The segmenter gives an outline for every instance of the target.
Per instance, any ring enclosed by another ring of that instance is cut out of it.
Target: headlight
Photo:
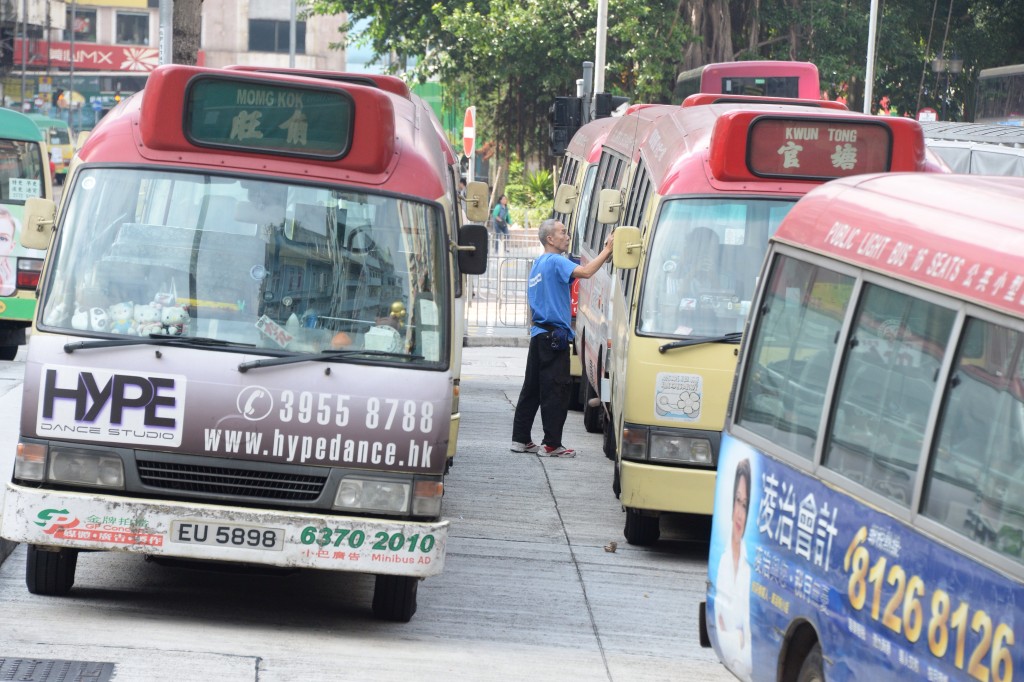
[[[85,450],[55,447],[50,450],[48,476],[51,481],[76,485],[81,485],[120,489],[124,489],[124,476],[121,458],[104,453]]]
[[[400,514],[408,513],[411,482],[391,479],[363,479],[350,476],[343,479],[338,489],[334,503],[335,508],[358,511],[369,511]]]
[[[714,466],[713,449],[710,441],[705,438],[698,438],[665,434],[651,433],[649,460],[708,466]]]

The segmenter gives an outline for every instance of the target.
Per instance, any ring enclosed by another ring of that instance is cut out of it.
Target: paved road
[[[464,418],[456,463],[446,483],[444,512],[453,522],[445,571],[421,584],[418,614],[406,625],[376,622],[369,613],[374,579],[369,576],[316,572],[275,575],[186,569],[160,565],[126,554],[99,553],[80,556],[75,589],[66,599],[31,596],[24,587],[25,548],[17,548],[0,569],[0,659],[6,656],[113,662],[117,681],[237,680],[280,681],[307,680],[607,680],[617,682],[669,680],[733,680],[710,651],[698,647],[696,617],[706,575],[707,525],[681,519],[663,522],[663,542],[651,549],[632,548],[621,538],[623,515],[610,490],[611,464],[601,453],[599,436],[585,433],[579,413],[570,413],[565,443],[582,451],[575,460],[552,459],[508,452],[511,418],[527,351],[521,347],[473,347],[465,349],[462,402]],[[17,364],[0,362],[0,419],[16,425]],[[9,472],[10,432],[1,434],[0,471]]]

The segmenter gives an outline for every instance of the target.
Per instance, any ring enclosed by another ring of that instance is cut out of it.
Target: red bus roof
[[[761,77],[766,78],[799,77],[799,93],[801,97],[812,98],[820,97],[819,74],[816,65],[810,62],[762,60],[748,60],[707,64],[701,72],[701,93],[721,93],[721,79],[726,78]]]
[[[231,65],[223,68],[230,70],[235,70],[307,77],[371,86],[380,88],[410,100],[412,96],[410,88],[402,79],[391,75],[342,72],[322,70],[247,65]]]
[[[579,128],[570,141],[566,149],[566,155],[581,159],[586,163],[594,163],[599,160],[602,146],[608,135],[617,122],[618,118],[605,117],[590,122]]]
[[[741,95],[706,93],[697,93],[686,97],[682,103],[682,107],[697,106],[719,103],[773,104],[781,104],[814,107],[848,111],[848,107],[844,103],[835,101],[819,99],[809,99],[778,97],[761,97],[745,95]]]
[[[661,195],[705,191],[706,183],[718,190],[802,194],[814,186],[833,178],[876,170],[901,171],[925,171],[925,148],[920,126],[911,119],[871,116],[859,113],[781,105],[714,104],[697,107],[679,107],[653,122],[641,152],[652,180]],[[698,175],[707,180],[698,184],[694,178]]]
[[[1024,178],[921,173],[863,175],[834,181],[809,192],[789,211],[772,239],[849,262],[1020,317],[1024,311]]]
[[[150,74],[146,88],[123,102],[100,121],[79,152],[82,161],[137,164],[157,163],[225,171],[246,172],[374,186],[431,200],[443,196],[446,168],[455,158],[444,153],[447,141],[439,135],[438,126],[424,115],[425,104],[416,96],[404,97],[381,87],[314,77],[236,69],[214,69],[176,65],[160,66]],[[211,148],[189,133],[190,120],[199,119],[193,111],[190,119],[186,107],[197,83],[208,81],[252,84],[254,88],[301,91],[326,98],[341,97],[351,102],[351,139],[341,158],[312,158],[277,149],[269,150],[235,144],[227,148]]]

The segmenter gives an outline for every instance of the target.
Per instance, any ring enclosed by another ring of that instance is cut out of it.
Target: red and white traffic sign
[[[464,120],[464,140],[464,153],[467,157],[472,156],[475,148],[475,106],[471,106],[466,109]]]

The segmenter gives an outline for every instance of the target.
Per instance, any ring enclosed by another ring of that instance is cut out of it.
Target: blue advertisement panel
[[[709,634],[717,655],[742,680],[775,680],[780,652],[792,625],[805,621],[815,629],[822,647],[825,678],[831,681],[889,679],[1012,681],[1024,677],[1024,648],[1023,585],[844,493],[763,454],[726,433],[722,437],[710,548],[707,617]]]

